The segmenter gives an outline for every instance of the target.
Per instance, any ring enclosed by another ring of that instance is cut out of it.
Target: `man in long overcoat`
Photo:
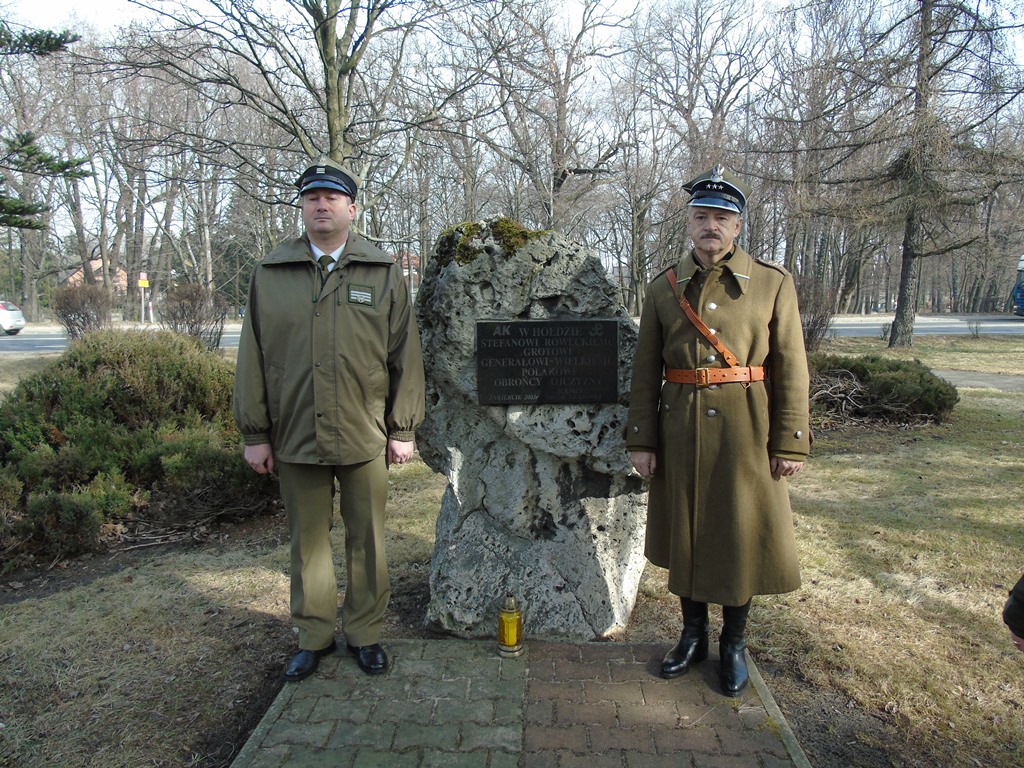
[[[343,166],[325,158],[308,167],[297,180],[305,235],[282,243],[263,259],[253,274],[239,345],[233,405],[247,463],[259,474],[277,471],[288,518],[291,549],[291,615],[299,630],[299,649],[284,669],[286,681],[300,681],[315,670],[321,657],[336,650],[337,592],[330,537],[336,497],[346,532],[347,583],[342,618],[347,647],[364,673],[381,674],[388,669],[388,657],[379,642],[383,618],[391,594],[384,548],[384,520],[389,464],[403,464],[413,455],[415,430],[424,418],[424,376],[418,332],[403,271],[392,258],[350,230],[356,215],[357,180]]]
[[[746,622],[752,595],[792,592],[800,583],[787,479],[799,471],[810,449],[807,366],[793,277],[781,267],[752,259],[737,243],[749,188],[731,173],[718,167],[683,186],[691,196],[687,211],[692,249],[650,283],[643,307],[633,373],[626,443],[635,469],[650,482],[645,556],[654,564],[669,569],[669,590],[681,598],[684,626],[678,643],[666,655],[660,673],[671,679],[708,656],[708,602],[723,605],[723,628],[720,640],[720,681],[725,694],[737,697],[749,681],[744,655]]]

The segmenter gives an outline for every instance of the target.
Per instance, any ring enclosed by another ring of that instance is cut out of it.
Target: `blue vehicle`
[[[1024,316],[1024,257],[1021,258],[1018,264],[1017,277],[1012,294],[1013,311],[1016,316]]]

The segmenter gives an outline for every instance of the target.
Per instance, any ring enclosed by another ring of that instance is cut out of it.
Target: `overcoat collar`
[[[754,260],[740,246],[736,245],[730,257],[719,263],[725,273],[732,276],[742,294],[746,294],[752,274]],[[678,283],[681,291],[699,269],[694,252],[691,248],[681,259],[676,268]]]
[[[395,262],[392,258],[355,233],[350,233],[344,249],[339,259],[334,271],[352,261],[376,263],[390,265]],[[308,237],[304,233],[302,237],[283,243],[271,251],[263,261],[263,265],[269,265],[302,262],[306,261],[316,265]]]

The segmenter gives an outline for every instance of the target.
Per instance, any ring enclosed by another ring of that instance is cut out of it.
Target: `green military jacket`
[[[655,451],[657,465],[649,490],[646,555],[653,563],[669,569],[669,588],[674,593],[700,601],[742,606],[752,595],[788,592],[800,586],[787,481],[771,477],[769,457],[803,460],[810,450],[808,374],[794,280],[783,268],[755,260],[737,247],[730,258],[702,271],[688,252],[676,266],[677,284],[705,324],[738,359],[738,366],[765,366],[766,381],[701,386],[664,382],[664,368],[728,367],[718,352],[686,317],[664,271],[650,283],[642,312],[632,379],[626,441],[627,449]]]
[[[293,239],[278,246],[258,265],[250,283],[248,302],[240,339],[232,410],[246,445],[270,443],[276,460],[294,463],[357,464],[378,457],[389,439],[411,441],[424,416],[424,376],[419,336],[407,286],[402,271],[392,258],[352,233],[338,262],[323,285],[307,238]]]

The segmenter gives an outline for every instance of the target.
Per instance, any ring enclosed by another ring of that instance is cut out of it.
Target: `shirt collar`
[[[334,265],[336,265],[347,244],[347,241],[338,248],[328,254],[332,260],[332,264],[328,269],[333,269]],[[310,245],[314,260],[318,262],[320,257],[327,253],[311,242]]]

